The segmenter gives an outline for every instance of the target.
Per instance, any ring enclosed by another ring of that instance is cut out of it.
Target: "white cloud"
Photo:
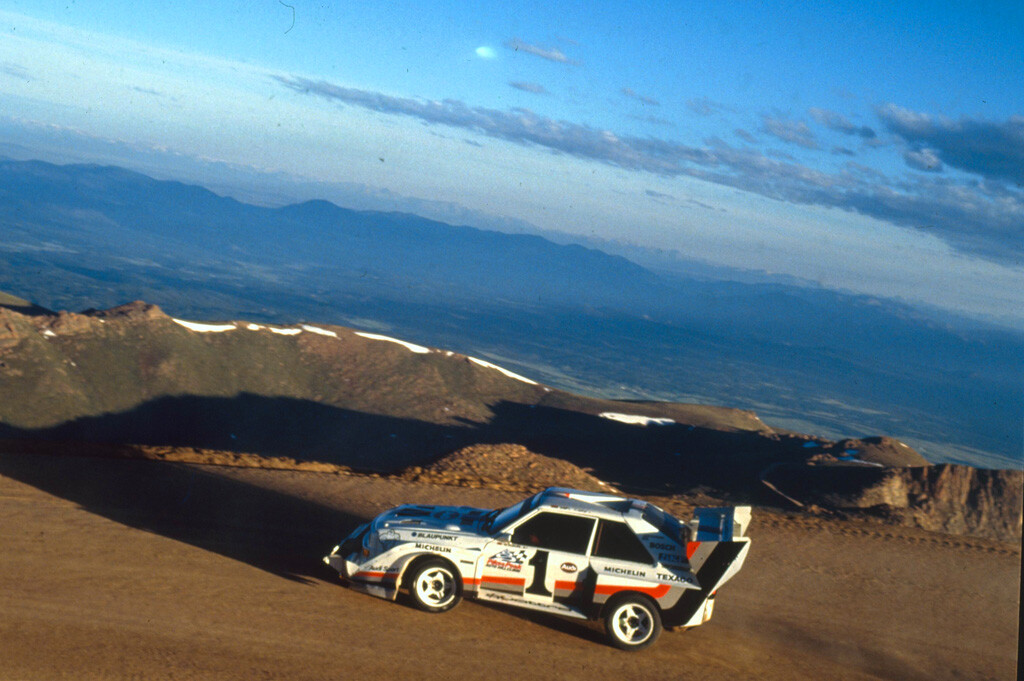
[[[546,60],[576,66],[580,65],[580,63],[567,57],[559,48],[547,47],[527,43],[517,38],[513,38],[504,43],[505,47],[516,52],[520,52],[539,57]]]
[[[786,142],[810,149],[817,149],[818,145],[813,134],[807,125],[801,121],[793,121],[776,117],[764,116],[762,120],[764,131]]]
[[[534,94],[539,94],[543,95],[550,94],[542,85],[536,83],[520,81],[511,81],[509,87]]]
[[[942,162],[937,155],[934,150],[929,149],[913,150],[908,149],[904,152],[903,157],[908,166],[917,170],[928,172],[940,172],[944,169]]]

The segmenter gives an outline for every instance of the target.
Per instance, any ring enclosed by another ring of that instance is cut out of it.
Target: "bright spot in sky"
[[[486,46],[483,46],[476,48],[475,52],[478,57],[485,59],[493,59],[497,56],[495,51],[493,48]]]

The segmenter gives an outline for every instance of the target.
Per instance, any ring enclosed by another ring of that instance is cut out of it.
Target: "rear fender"
[[[739,572],[746,558],[750,545],[750,540],[744,536],[735,541],[691,542],[688,551],[693,548],[691,563],[701,588],[685,591],[675,605],[664,613],[663,622],[667,627],[698,625],[710,618],[711,610],[709,605],[717,590]]]

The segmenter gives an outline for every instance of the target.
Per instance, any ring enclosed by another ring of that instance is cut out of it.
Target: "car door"
[[[633,591],[647,594],[655,598],[660,598],[668,591],[668,587],[656,584],[657,574],[654,558],[626,522],[600,519],[590,558],[590,566],[595,575],[594,598],[597,603],[602,603],[609,597],[620,591]]]
[[[484,554],[479,588],[481,592],[501,593],[504,600],[517,600],[527,603],[546,603],[569,600],[588,573],[588,553],[596,521],[590,517],[547,510],[542,510],[528,516],[507,529],[508,541],[496,541],[488,544]]]

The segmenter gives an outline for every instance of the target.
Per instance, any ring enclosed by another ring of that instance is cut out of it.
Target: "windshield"
[[[503,529],[515,520],[534,508],[541,494],[537,494],[506,508],[496,511],[494,516],[490,518],[485,527],[486,531],[491,532],[496,529]]]

